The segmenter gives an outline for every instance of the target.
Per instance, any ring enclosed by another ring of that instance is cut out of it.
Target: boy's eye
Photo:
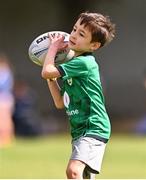
[[[73,28],[74,33],[76,30],[76,28]]]
[[[84,34],[82,33],[79,34],[81,35],[79,36],[84,37]]]

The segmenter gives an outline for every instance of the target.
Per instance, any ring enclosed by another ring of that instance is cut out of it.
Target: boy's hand
[[[68,47],[68,42],[64,42],[65,37],[62,35],[58,33],[55,33],[51,34],[50,32],[49,36],[50,42],[50,48],[52,46],[58,50],[56,51],[61,51]]]

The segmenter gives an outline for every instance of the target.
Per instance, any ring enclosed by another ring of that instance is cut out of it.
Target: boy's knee
[[[74,167],[68,167],[66,171],[67,178],[70,179],[81,179],[82,177],[82,173],[78,168]]]

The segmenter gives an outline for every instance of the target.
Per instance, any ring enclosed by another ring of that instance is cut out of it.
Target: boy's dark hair
[[[92,34],[92,38],[91,42],[100,42],[101,44],[100,48],[101,47],[108,43],[114,38],[115,34],[115,24],[113,24],[108,16],[103,16],[102,14],[94,13],[85,12],[80,14],[79,17],[81,20],[81,26],[83,23],[85,27],[89,28]]]

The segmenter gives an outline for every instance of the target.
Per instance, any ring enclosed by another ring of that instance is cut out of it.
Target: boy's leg
[[[70,160],[68,164],[66,172],[68,180],[69,179],[83,179],[83,172],[85,168],[86,165],[81,161],[77,160]]]
[[[85,168],[89,166],[90,169],[87,170],[89,170],[91,169],[96,172],[94,173],[99,173],[100,171],[102,160],[104,153],[104,149],[105,151],[106,144],[96,139],[88,137],[80,137],[80,138],[72,142],[72,152],[69,163],[67,169],[67,178],[72,179],[83,179],[83,172]],[[91,178],[91,175],[95,177],[95,175],[94,174],[90,174],[90,180]],[[94,178],[92,178],[92,179],[96,179]],[[86,178],[85,176],[84,178]]]

